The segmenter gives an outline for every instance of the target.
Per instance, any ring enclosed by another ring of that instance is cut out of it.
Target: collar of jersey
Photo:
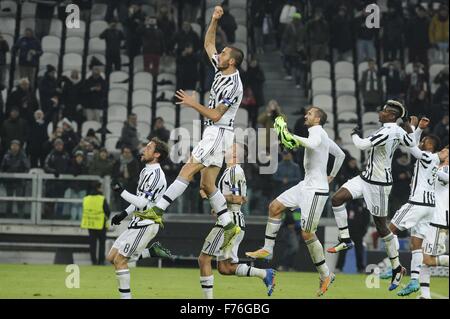
[[[319,125],[315,125],[310,127],[309,126],[308,131],[312,131],[310,130],[320,128],[323,126]]]
[[[237,69],[234,73],[230,74],[227,75],[222,72],[221,71],[221,76],[225,77],[229,77],[239,74],[239,72]]]
[[[382,125],[386,127],[393,126],[397,126],[397,123],[390,122],[389,123],[385,123]]]
[[[156,163],[152,164],[146,164],[146,167],[149,168],[155,168],[160,167],[160,164],[159,163]]]

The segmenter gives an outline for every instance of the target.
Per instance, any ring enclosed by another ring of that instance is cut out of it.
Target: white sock
[[[398,250],[396,247],[396,242],[393,234],[389,233],[388,235],[382,238],[382,239],[385,243],[385,247],[387,254],[390,259],[392,267],[392,269],[396,269],[400,264]]]
[[[150,252],[148,248],[144,249],[139,257],[139,259],[150,258],[151,256]]]
[[[394,234],[393,237],[394,235],[394,237],[395,246],[398,252],[400,250],[400,246],[398,238],[398,236]]]
[[[273,249],[275,244],[275,240],[278,232],[281,226],[281,219],[277,219],[269,217],[266,225],[264,249],[270,252],[271,253],[273,253]]]
[[[239,277],[257,277],[263,279],[265,278],[266,274],[266,270],[264,269],[260,269],[255,267],[249,266],[246,264],[239,264],[236,269],[235,275]]]
[[[227,209],[227,205],[226,200],[224,196],[219,190],[220,189],[216,189],[216,191],[209,197],[209,201],[212,208],[213,208],[217,215],[218,220],[220,225],[225,226],[229,224],[232,220],[230,214]]]
[[[214,276],[212,275],[210,276],[200,276],[200,282],[203,292],[205,300],[206,299],[213,299],[213,294]]]
[[[441,256],[437,256],[437,266],[442,266],[449,267],[449,255],[439,255]]]
[[[329,276],[330,272],[328,267],[325,261],[325,259],[323,247],[319,240],[315,238],[308,241],[306,241],[306,244],[313,262],[322,279],[323,279]]]
[[[335,207],[331,207],[334,213],[337,225],[339,229],[341,239],[342,238],[350,238],[348,227],[347,212],[345,204],[343,204],[343,205]]]
[[[414,278],[415,280],[419,279],[420,270],[423,260],[423,254],[421,249],[417,249],[412,251],[411,268],[411,277],[412,281]]]
[[[428,265],[422,264],[420,272],[419,282],[420,282],[421,295],[422,297],[430,299],[431,298],[430,291],[430,269]]]
[[[183,178],[179,176],[178,176],[174,182],[169,186],[161,199],[157,202],[156,206],[162,209],[162,210],[166,210],[169,205],[176,199],[184,193],[189,184],[189,181],[188,181]]]
[[[131,299],[130,280],[130,273],[129,269],[124,269],[120,270],[116,270],[116,277],[118,281],[119,290],[121,299]]]

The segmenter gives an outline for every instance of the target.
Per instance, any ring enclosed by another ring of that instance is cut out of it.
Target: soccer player
[[[435,176],[439,166],[446,158],[448,154],[446,150],[436,153],[439,148],[440,141],[438,136],[430,135],[423,138],[418,147],[410,148],[408,150],[417,160],[415,164],[413,177],[409,199],[396,213],[389,224],[389,228],[392,233],[396,235],[400,231],[411,229],[411,250],[412,254],[411,267],[411,279],[407,286],[400,290],[397,295],[402,296],[406,296],[419,290],[419,275],[422,262],[422,243],[429,225],[434,214],[435,206]],[[417,131],[420,138],[421,131],[428,126],[429,120],[423,117],[420,122]]]
[[[332,197],[332,207],[340,233],[338,244],[326,250],[330,253],[335,253],[353,247],[349,234],[346,208],[345,203],[351,200],[363,197],[367,207],[372,215],[378,232],[385,243],[387,254],[390,259],[393,271],[389,291],[397,288],[407,269],[400,265],[398,250],[398,242],[387,226],[388,200],[393,182],[391,168],[393,154],[400,144],[409,147],[413,147],[417,144],[414,138],[414,133],[406,120],[405,124],[410,133],[410,135],[395,122],[401,118],[406,118],[406,110],[400,102],[389,99],[379,114],[379,122],[384,123],[382,127],[366,138],[361,138],[359,128],[355,128],[351,134],[353,142],[358,149],[363,150],[370,149],[366,168],[360,175],[346,182]]]
[[[239,159],[243,157],[245,150],[243,145],[235,143],[227,155],[227,167],[219,181],[219,186],[220,190],[226,198],[228,209],[232,214],[235,223],[241,227],[241,231],[233,245],[230,256],[225,256],[223,251],[219,248],[223,240],[223,227],[218,223],[216,223],[206,238],[202,250],[198,259],[200,270],[200,282],[205,299],[213,299],[213,292],[214,278],[211,265],[212,259],[216,255],[218,262],[218,270],[221,275],[235,275],[239,277],[257,277],[262,279],[267,288],[267,294],[271,296],[275,285],[275,280],[276,272],[272,269],[261,269],[249,266],[244,263],[239,263],[238,254],[239,246],[244,236],[245,222],[243,213],[241,211],[242,204],[246,202],[246,194],[247,190],[245,174],[242,168],[239,164]],[[201,189],[202,196],[204,199],[206,195]]]
[[[430,271],[429,267],[438,266],[449,267],[449,256],[445,255],[446,249],[446,240],[448,236],[449,220],[449,177],[448,144],[444,150],[446,150],[448,156],[437,172],[437,179],[435,187],[436,205],[435,213],[426,233],[423,248],[423,263],[420,272],[420,278],[419,276],[421,294],[420,298],[427,299],[431,299],[430,290]]]
[[[288,208],[301,208],[301,234],[305,241],[312,259],[320,275],[320,287],[316,294],[319,296],[323,295],[334,280],[335,275],[330,272],[325,260],[323,247],[315,233],[325,204],[329,194],[329,184],[337,174],[345,158],[344,152],[328,136],[322,126],[326,123],[327,115],[322,109],[312,106],[307,111],[305,118],[305,124],[308,128],[309,134],[308,138],[299,137],[288,132],[284,118],[278,117],[275,121],[275,128],[284,146],[288,148],[305,147],[305,155],[304,160],[305,176],[304,181],[289,189],[272,201],[269,207],[269,216],[266,228],[264,248],[252,252],[247,252],[246,255],[253,258],[272,259],[276,235],[281,227],[281,214]],[[327,165],[329,154],[333,155],[335,159],[331,174],[327,178]]]
[[[239,226],[234,224],[228,211],[226,201],[222,193],[216,188],[216,180],[222,166],[225,151],[232,146],[234,137],[233,126],[235,116],[243,96],[243,88],[238,69],[243,60],[243,52],[235,47],[225,47],[219,55],[215,47],[215,39],[218,22],[223,14],[223,9],[216,5],[209,27],[205,36],[204,47],[216,71],[210,94],[208,108],[200,104],[196,101],[195,93],[191,96],[180,90],[176,92],[176,96],[179,100],[178,104],[184,105],[192,108],[206,118],[206,128],[203,133],[202,139],[192,152],[190,159],[182,168],[177,178],[168,188],[163,196],[151,210],[152,214],[162,215],[169,205],[185,191],[195,174],[201,172],[201,187],[207,195],[210,203],[217,215],[219,223],[224,227],[224,240],[221,248],[229,252],[240,230]]]
[[[141,171],[136,193],[136,196],[125,190],[119,183],[113,183],[113,190],[119,192],[121,197],[131,204],[124,211],[116,215],[112,219],[111,224],[118,225],[130,214],[134,214],[126,230],[115,241],[106,259],[111,262],[115,267],[121,299],[131,299],[129,262],[136,261],[141,258],[151,257],[151,250],[145,249],[147,245],[156,235],[162,222],[161,216],[147,214],[148,209],[154,205],[158,199],[162,197],[167,185],[164,173],[159,163],[168,157],[168,145],[157,138],[153,138],[147,145],[143,151],[141,161],[147,164]]]

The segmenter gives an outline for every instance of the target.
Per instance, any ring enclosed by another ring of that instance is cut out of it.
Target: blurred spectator
[[[25,120],[19,117],[19,112],[17,108],[13,107],[9,113],[9,118],[4,121],[0,127],[0,132],[1,142],[4,150],[9,149],[12,140],[18,140],[22,145],[27,141],[29,124]]]
[[[255,44],[256,54],[264,54],[264,44],[263,29],[265,17],[265,6],[264,2],[260,1],[251,1],[251,8],[252,16],[250,17],[251,21],[250,24],[253,28],[253,35]]]
[[[295,13],[292,18],[292,22],[287,26],[284,32],[282,42],[282,46],[281,50],[284,55],[285,69],[287,75],[286,79],[289,80],[294,79],[297,88],[301,87],[303,72],[304,72],[302,62],[304,62],[305,51],[305,28],[301,21],[301,16],[299,13]]]
[[[270,150],[270,131],[273,127],[273,125],[274,121],[277,116],[282,114],[281,108],[277,101],[272,99],[268,103],[264,112],[259,115],[257,121],[260,126],[266,128],[266,150]]]
[[[176,33],[173,40],[175,49],[176,56],[182,55],[186,48],[190,46],[193,48],[194,53],[198,53],[201,48],[202,48],[201,43],[200,37],[193,30],[190,22],[184,20],[181,30]]]
[[[220,20],[219,19],[219,24],[222,29],[225,33],[227,37],[227,40],[229,44],[233,44],[235,41],[235,32],[237,29],[237,24],[233,15],[231,15],[229,6],[227,2],[223,2],[222,5],[223,10],[223,14]]]
[[[113,178],[122,184],[127,191],[132,192],[136,190],[139,174],[139,164],[133,155],[132,151],[128,146],[124,146],[118,161],[117,160],[113,168]],[[118,197],[116,193],[116,200],[121,202],[121,209],[125,209],[128,205],[127,201],[120,201],[120,195]]]
[[[125,37],[122,31],[117,28],[117,21],[113,19],[110,23],[108,28],[102,32],[99,36],[100,39],[104,39],[106,43],[106,75],[113,71],[121,70],[121,54],[120,50],[121,48],[121,44]],[[114,64],[114,70],[111,68]]]
[[[34,37],[33,30],[30,28],[25,28],[25,36],[21,37],[14,45],[12,51],[14,52],[19,51],[19,76],[22,78],[26,77],[30,82],[30,86],[35,89],[35,81],[36,73],[39,62],[39,57],[43,54],[42,50],[41,45],[39,40]]]
[[[337,16],[333,15],[333,19],[331,23],[331,32],[330,36],[331,42],[331,46],[333,50],[334,61],[352,61],[352,47],[353,49],[352,25],[345,6],[340,6]]]
[[[409,114],[418,116],[427,114],[429,117],[430,110],[426,110],[428,99],[427,95],[428,93],[428,83],[427,78],[424,72],[423,65],[419,63],[414,63],[413,68],[413,72],[407,75],[406,83],[407,87],[407,97],[406,101],[409,108]]]
[[[128,10],[128,17],[125,24],[127,32],[127,36],[128,54],[131,61],[135,56],[139,54],[142,43],[141,35],[137,32],[145,18],[145,14],[142,11],[140,5],[131,5]]]
[[[288,209],[284,213],[284,217],[280,235],[281,239],[284,239],[286,246],[284,250],[280,259],[280,264],[277,269],[279,271],[289,271],[294,270],[295,258],[299,249],[300,235],[300,209],[296,209],[294,212]]]
[[[393,215],[408,199],[409,195],[410,185],[412,174],[411,174],[413,167],[407,153],[396,152],[392,166],[392,172],[394,181],[389,201],[389,211]]]
[[[389,61],[400,60],[404,44],[403,34],[405,26],[405,23],[403,18],[401,12],[397,10],[394,7],[390,6],[388,8],[388,12],[383,16],[381,24],[382,28],[382,41],[384,56],[384,61]]]
[[[273,179],[276,184],[276,188],[280,193],[294,186],[299,182],[300,178],[300,169],[299,165],[294,162],[292,153],[288,151],[284,151],[282,154],[282,160],[279,164],[276,172],[273,177]]]
[[[30,163],[32,168],[42,168],[44,165],[45,158],[47,154],[43,146],[48,139],[47,128],[47,123],[44,119],[44,114],[41,110],[37,110],[34,114],[35,121],[32,122],[30,126],[30,133],[28,137],[27,144],[27,152],[30,157]]]
[[[389,62],[387,67],[383,67],[381,70],[380,75],[385,77],[386,89],[386,99],[404,100],[405,72],[401,68],[400,61],[395,61],[393,62]]]
[[[84,120],[82,102],[83,104],[83,83],[81,80],[80,74],[78,70],[72,70],[69,78],[64,75],[60,81],[60,85],[62,89],[61,97],[61,101],[63,105],[63,116],[67,118],[76,122],[80,129]]]
[[[118,144],[117,148],[121,148],[126,147],[130,148],[133,152],[137,151],[137,150],[139,143],[139,139],[137,129],[137,115],[133,113],[131,113],[128,117],[127,121],[124,122],[124,125],[121,132],[121,136],[118,142]]]
[[[247,70],[245,73],[245,79],[246,85],[252,92],[255,104],[246,108],[248,111],[252,126],[256,126],[258,111],[259,107],[263,106],[265,104],[264,93],[264,88],[265,76],[264,72],[260,66],[258,60],[253,56],[250,60]]]
[[[374,60],[368,60],[368,69],[363,72],[359,85],[360,85],[360,90],[362,93],[364,103],[365,111],[375,111],[377,107],[381,105],[383,101],[383,90],[381,78],[378,74]]]
[[[59,99],[59,95],[60,91],[56,78],[56,71],[55,67],[51,65],[46,65],[46,71],[44,75],[39,84],[40,104],[44,114],[47,114],[49,110],[53,107],[55,103],[55,99]]]
[[[74,149],[72,152],[74,153],[80,150],[83,151],[83,152],[88,163],[90,163],[93,159],[96,153],[94,146],[87,140],[84,138],[82,139],[81,139],[79,143]]]
[[[415,9],[415,15],[408,22],[406,26],[406,45],[408,49],[409,55],[409,62],[419,62],[426,66],[428,65],[428,50],[430,46],[429,39],[429,20],[427,12],[421,5],[417,5]]]
[[[89,165],[89,174],[98,176],[103,177],[108,175],[111,176],[113,172],[114,160],[115,159],[110,158],[108,152],[105,148],[101,148],[99,152],[95,155],[93,159]]]
[[[55,7],[58,1],[46,0],[45,1],[39,0],[32,1],[37,3],[36,8],[36,26],[35,30],[36,36],[40,41],[45,36],[49,34],[51,24],[51,20],[52,20]]]
[[[76,151],[70,163],[68,173],[75,177],[79,175],[84,175],[88,174],[88,169],[83,151],[79,150],[80,151]],[[86,184],[82,182],[76,181],[70,181],[67,183],[67,187],[64,193],[64,198],[83,198],[86,194]],[[80,220],[82,213],[82,205],[75,203],[71,203],[64,205],[64,215],[66,216],[70,215],[70,220]]]
[[[4,39],[0,30],[0,93],[3,89],[7,88],[6,77],[7,71],[8,73],[8,68],[6,64],[6,55],[9,50],[10,50],[8,42]],[[1,112],[0,110],[0,114],[1,116]]]
[[[13,107],[17,108],[20,114],[20,117],[24,119],[30,123],[33,121],[33,116],[34,112],[38,109],[38,102],[33,92],[28,79],[24,78],[19,81],[19,84],[16,88],[8,97],[6,104],[6,108],[7,112]]]
[[[144,26],[139,29],[140,34],[142,34],[142,38],[144,61],[144,71],[152,73],[155,77],[159,72],[160,57],[165,53],[165,46],[164,33],[158,28],[157,24],[157,20],[153,17],[146,17]]]
[[[84,85],[85,103],[86,119],[101,122],[101,119],[105,105],[107,83],[101,75],[101,69],[97,66],[92,69],[92,74],[86,81]]]
[[[83,139],[90,143],[96,149],[100,148],[101,144],[100,140],[98,138],[94,129],[90,128]]]
[[[448,113],[444,115],[443,116],[440,122],[436,124],[434,128],[433,133],[439,137],[441,141],[441,146],[445,146],[449,144],[449,117]]]
[[[448,8],[445,4],[441,4],[437,13],[433,17],[429,26],[429,37],[431,46],[433,46],[435,50],[434,62],[448,64],[449,35],[449,15]]]
[[[182,53],[176,59],[177,71],[176,69],[177,85],[177,89],[190,90],[194,90],[197,88],[197,84],[200,78],[199,71],[199,60],[193,49],[192,45],[187,45],[184,49]]]
[[[357,160],[350,155],[348,151],[343,149],[344,153],[346,154],[346,158],[343,164],[343,165],[335,179],[335,182],[338,187],[342,186],[343,184],[360,173],[358,166]],[[338,145],[341,147],[340,142]],[[341,138],[336,138],[339,139]]]
[[[449,111],[449,69],[448,64],[436,77],[433,81],[434,83],[439,85],[437,89],[433,95],[433,108],[431,118],[431,122],[435,123],[441,119],[443,115]]]
[[[105,17],[105,21],[109,23],[110,23],[115,19],[114,16],[114,11],[118,10],[117,11],[117,16],[118,18],[121,14],[121,2],[123,1],[117,0],[109,0],[108,2],[107,9]]]
[[[315,10],[314,18],[306,23],[306,35],[308,39],[308,44],[310,47],[310,61],[319,60],[325,60],[328,56],[328,50],[329,46],[330,34],[329,26],[323,15],[322,10]]]
[[[29,161],[24,153],[21,148],[21,142],[18,140],[11,140],[9,151],[4,155],[0,167],[0,172],[13,173],[26,173],[30,170],[30,165]],[[2,178],[2,183],[6,191],[6,195],[9,197],[17,196],[18,197],[23,197],[25,194],[25,181],[21,179],[12,179]],[[24,213],[24,208],[23,210],[24,202],[18,202],[18,210],[19,218],[22,218]],[[7,201],[7,213],[12,213],[13,207],[13,201]]]
[[[72,152],[79,142],[79,138],[75,131],[74,130],[71,122],[66,118],[64,118],[61,125],[63,128],[63,132],[61,138],[63,140],[64,144],[64,149],[70,154],[72,154]]]
[[[56,127],[50,135],[48,141],[46,141],[43,145],[45,156],[47,156],[54,147],[54,143],[56,139],[61,139],[63,133],[63,129],[61,125],[60,126],[56,126]]]
[[[161,30],[164,35],[171,35],[175,34],[176,28],[176,26],[174,21],[173,12],[170,12],[169,6],[165,4],[159,7],[157,18],[157,26],[159,30]],[[164,50],[163,52],[164,54],[166,48],[164,46]]]
[[[182,0],[183,8],[182,12],[183,16],[183,21],[190,22],[195,22],[197,17],[198,12],[200,9],[201,4],[201,0],[184,0],[183,2]]]
[[[354,30],[356,39],[357,55],[357,59],[358,63],[365,61],[369,59],[375,59],[376,57],[375,41],[378,33],[378,28],[367,28],[366,23],[367,16],[371,13],[363,9],[359,17],[355,18],[354,23]]]
[[[92,7],[93,0],[74,0],[70,2],[77,4],[80,10],[80,19],[86,22],[90,21],[90,18]]]
[[[161,117],[157,117],[154,122],[153,129],[150,133],[147,139],[150,140],[155,137],[156,137],[163,141],[167,143],[169,141],[170,137],[170,131],[164,127],[164,119]]]
[[[281,48],[282,42],[282,38],[286,29],[288,25],[292,23],[293,17],[294,14],[297,13],[297,9],[294,4],[294,0],[288,0],[283,6],[280,13],[278,21],[279,22],[277,26],[277,34],[276,38],[277,42],[277,48]]]

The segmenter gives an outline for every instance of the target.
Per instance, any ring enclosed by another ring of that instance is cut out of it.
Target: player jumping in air
[[[224,232],[224,239],[221,248],[229,253],[240,231],[240,227],[232,222],[231,213],[227,211],[227,204],[223,194],[216,188],[216,180],[222,166],[225,151],[232,146],[234,137],[233,125],[235,116],[243,97],[243,88],[238,69],[244,58],[242,50],[232,47],[225,47],[218,55],[215,45],[215,39],[218,22],[223,14],[223,8],[216,6],[211,21],[205,37],[204,47],[216,71],[210,94],[208,107],[199,104],[194,93],[191,97],[182,90],[176,91],[176,96],[179,100],[178,104],[191,107],[205,117],[207,126],[203,133],[202,139],[192,152],[191,157],[181,170],[177,178],[168,188],[162,197],[151,210],[150,214],[162,215],[169,205],[184,192],[195,175],[201,171],[201,187],[207,195],[210,203],[217,215],[219,224],[223,226]]]
[[[290,148],[305,147],[304,161],[305,177],[303,181],[283,193],[270,203],[269,210],[269,217],[266,228],[265,237],[265,243],[263,248],[253,252],[247,252],[246,255],[253,258],[271,259],[276,236],[281,226],[281,215],[288,208],[301,208],[301,234],[307,246],[312,259],[320,275],[320,286],[316,295],[320,296],[324,294],[335,279],[335,275],[331,273],[325,261],[324,250],[315,233],[325,204],[329,194],[329,184],[337,174],[345,158],[344,152],[328,136],[322,126],[326,123],[327,115],[322,109],[312,106],[307,111],[305,118],[305,124],[308,128],[309,134],[308,138],[299,137],[288,132],[285,121],[281,116],[276,118],[274,126],[284,146]],[[335,159],[331,174],[327,178],[327,166],[329,154],[333,155]]]
[[[247,190],[245,174],[238,160],[245,152],[244,146],[237,143],[233,145],[231,154],[227,154],[227,167],[219,181],[219,189],[224,195],[227,201],[228,209],[231,213],[234,221],[242,229],[233,245],[230,256],[224,256],[223,251],[219,248],[223,240],[223,228],[220,224],[216,223],[206,238],[198,260],[200,268],[200,281],[205,299],[213,299],[213,292],[214,278],[211,265],[212,259],[216,255],[218,262],[218,270],[221,275],[235,275],[239,277],[257,277],[262,279],[267,288],[267,292],[270,297],[275,287],[275,278],[276,272],[272,269],[261,269],[249,266],[243,263],[239,263],[238,254],[239,246],[244,236],[245,222],[243,213],[241,211],[242,204],[246,202]],[[204,199],[206,195],[201,189],[202,196]]]

